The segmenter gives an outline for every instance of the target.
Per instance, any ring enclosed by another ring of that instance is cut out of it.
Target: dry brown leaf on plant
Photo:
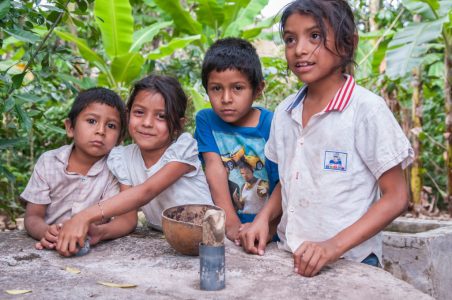
[[[7,294],[13,295],[17,295],[22,294],[30,293],[33,291],[31,290],[5,290]]]
[[[66,267],[65,270],[66,271],[70,273],[77,274],[81,273],[82,272],[78,269],[73,267]]]
[[[135,284],[130,284],[124,283],[120,284],[108,282],[98,281],[97,283],[101,285],[108,286],[108,287],[121,288],[133,288],[138,286]]]

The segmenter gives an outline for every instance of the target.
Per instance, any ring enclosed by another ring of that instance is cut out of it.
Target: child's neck
[[[302,124],[304,128],[307,125],[310,118],[314,115],[324,110],[325,108],[333,98],[339,89],[341,88],[345,81],[345,79],[342,73],[338,73],[328,77],[322,80],[308,85],[308,91],[305,99],[303,103]]]
[[[164,147],[154,150],[147,151],[140,148],[140,151],[146,168],[148,169],[155,165],[163,155],[166,150],[169,146],[169,144],[165,147]]]
[[[69,172],[73,172],[86,176],[89,171],[94,164],[100,159],[102,158],[97,157],[93,157],[81,152],[75,145],[72,150],[68,160],[68,164],[66,170]]]

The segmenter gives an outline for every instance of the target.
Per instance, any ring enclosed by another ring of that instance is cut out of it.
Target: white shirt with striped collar
[[[282,203],[283,215],[277,231],[280,239],[279,247],[294,253],[303,241],[325,241],[358,220],[379,197],[378,178],[386,171],[400,163],[404,169],[412,161],[414,153],[408,140],[382,98],[356,84],[352,76],[346,75],[347,80],[324,110],[312,116],[304,129],[302,123],[303,104],[308,86],[303,87],[297,94],[289,96],[276,109],[273,120],[269,139],[265,148],[265,154],[271,160],[277,163],[282,187]],[[371,253],[375,253],[381,262],[381,236],[378,234],[345,253],[343,257],[360,262]]]

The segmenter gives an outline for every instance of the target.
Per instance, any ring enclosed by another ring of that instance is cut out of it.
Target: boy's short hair
[[[74,127],[76,123],[77,116],[89,105],[93,103],[98,103],[105,104],[112,107],[117,109],[120,117],[120,134],[118,140],[118,142],[122,140],[125,135],[127,124],[127,117],[124,103],[120,97],[113,91],[109,89],[100,87],[96,87],[80,92],[74,101],[70,111],[68,115],[72,127]]]
[[[212,71],[221,72],[230,69],[239,71],[246,75],[253,89],[253,92],[256,92],[261,83],[264,79],[263,77],[260,59],[253,45],[244,39],[236,38],[225,38],[216,41],[207,51],[203,61],[202,70],[202,83],[207,92],[208,79],[209,75]]]

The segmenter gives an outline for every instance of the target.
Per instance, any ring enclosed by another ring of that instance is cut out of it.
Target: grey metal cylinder
[[[225,288],[225,246],[210,246],[200,243],[199,247],[200,267],[200,286],[201,290],[211,291],[220,290]]]

